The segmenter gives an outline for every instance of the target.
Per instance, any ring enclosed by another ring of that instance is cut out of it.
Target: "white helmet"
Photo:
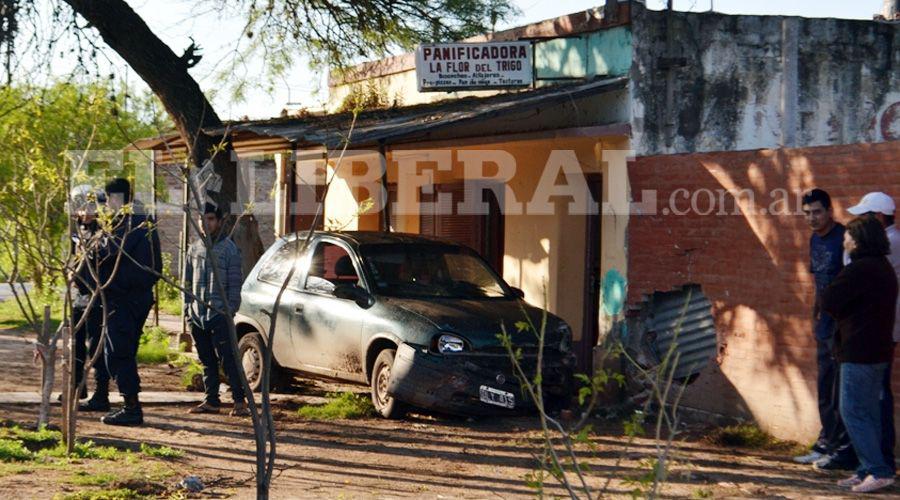
[[[73,187],[70,192],[70,200],[69,213],[75,215],[81,214],[88,211],[95,211],[96,203],[105,203],[105,194],[101,191],[93,189],[90,185],[82,184]]]

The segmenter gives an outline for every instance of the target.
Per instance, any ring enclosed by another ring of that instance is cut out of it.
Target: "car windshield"
[[[427,244],[380,244],[363,246],[360,251],[366,264],[374,279],[374,286],[378,294],[401,297],[457,298],[472,299],[508,297],[510,293],[483,261],[472,251],[462,247]]]

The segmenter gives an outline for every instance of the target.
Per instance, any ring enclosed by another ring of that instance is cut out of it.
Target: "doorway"
[[[596,213],[591,213],[586,216],[585,260],[584,264],[585,276],[583,287],[584,306],[583,315],[582,334],[581,338],[575,345],[579,371],[583,373],[593,373],[593,351],[599,339],[599,327],[601,276],[600,266],[601,252],[601,209]],[[587,175],[587,182],[590,195],[598,207],[602,207],[602,178],[599,174]]]

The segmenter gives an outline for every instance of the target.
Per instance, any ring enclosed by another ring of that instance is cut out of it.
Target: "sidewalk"
[[[140,393],[141,403],[147,405],[171,405],[200,403],[204,397],[204,392],[174,392],[148,391]],[[0,392],[0,404],[40,404],[40,395],[35,391],[27,392]],[[273,402],[283,402],[288,401],[306,404],[323,404],[327,402],[326,398],[317,396],[308,396],[288,394],[271,394],[269,399]],[[123,403],[122,398],[118,393],[110,394],[110,402],[114,405]],[[53,392],[51,398],[51,404],[57,407],[60,403],[57,399],[59,392]],[[228,388],[223,385],[223,394]]]
[[[0,283],[0,302],[13,297],[13,294],[8,283]],[[31,283],[25,283],[26,290],[30,290],[32,286]],[[16,289],[21,295],[21,290],[17,285]]]

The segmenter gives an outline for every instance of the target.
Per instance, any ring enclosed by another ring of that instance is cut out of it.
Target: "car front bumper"
[[[503,355],[486,355],[466,354],[438,355],[421,348],[417,349],[409,344],[401,344],[397,350],[392,370],[388,393],[398,400],[421,408],[458,415],[492,415],[533,410],[536,406],[516,377],[510,358]],[[545,398],[564,398],[572,393],[572,373],[574,365],[574,357],[570,355],[550,355],[549,350],[544,359],[542,373],[542,388]],[[532,378],[536,362],[532,359],[524,359],[521,363],[526,374]]]

